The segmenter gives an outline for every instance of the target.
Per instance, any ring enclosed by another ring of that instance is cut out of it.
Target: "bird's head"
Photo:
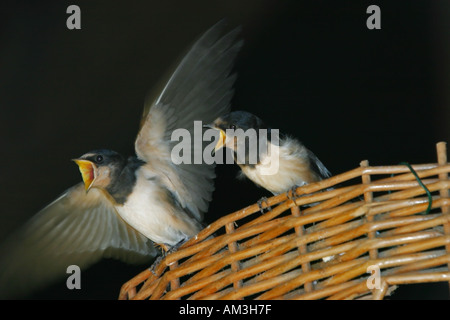
[[[126,160],[118,153],[110,150],[94,150],[83,155],[79,158],[73,160],[78,166],[84,182],[86,191],[87,191],[95,187],[105,189],[109,186],[112,181],[111,180],[123,166]]]
[[[228,132],[232,135],[235,130],[241,129],[245,132],[250,129],[254,129],[257,133],[259,129],[263,129],[267,128],[263,121],[258,117],[251,113],[244,111],[234,111],[218,118],[211,124],[204,126],[206,127],[218,130],[220,133],[220,137],[218,142],[215,147],[216,152],[221,148],[225,146],[235,149],[234,144],[228,143],[234,140],[232,136],[227,136]]]

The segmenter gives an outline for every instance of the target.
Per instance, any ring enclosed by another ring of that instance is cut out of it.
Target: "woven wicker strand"
[[[360,167],[319,182],[299,187],[296,191],[278,195],[220,218],[185,243],[175,252],[168,254],[152,271],[146,269],[123,285],[118,299],[374,299],[379,300],[391,294],[398,285],[429,282],[450,282],[450,181],[448,176],[450,166],[447,162],[446,144],[440,141],[437,145],[437,163],[412,165],[417,175],[431,194],[431,198],[406,165],[381,166],[370,166],[368,161],[362,161]],[[425,214],[429,204],[432,210]]]

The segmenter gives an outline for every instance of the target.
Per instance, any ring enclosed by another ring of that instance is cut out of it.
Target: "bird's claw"
[[[160,264],[162,260],[165,256],[165,254],[163,253],[159,256],[158,256],[150,267],[149,269],[155,277],[159,277],[158,276],[156,272],[156,269],[159,264]]]
[[[257,203],[260,209],[262,215],[263,214],[265,213],[264,209],[267,209],[267,211],[271,211],[272,210],[271,206],[268,205],[268,201],[266,200],[269,200],[265,197],[263,197],[257,201]],[[263,208],[263,203],[265,203],[265,208]]]
[[[296,191],[298,187],[299,186],[295,185],[289,189],[286,194],[288,199],[289,199],[294,202],[295,205],[296,203],[296,199],[300,198]]]
[[[149,269],[156,277],[158,276],[156,273],[156,269],[157,267],[167,255],[175,252],[188,240],[187,238],[181,240],[177,243],[171,247],[166,250],[163,249],[160,256],[157,257]],[[167,246],[165,244],[164,247],[162,245],[161,248],[167,248]]]

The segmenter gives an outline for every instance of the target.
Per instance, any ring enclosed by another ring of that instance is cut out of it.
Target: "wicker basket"
[[[148,268],[123,285],[120,294],[119,299],[357,299],[381,299],[390,293],[398,284],[450,281],[450,181],[448,177],[450,166],[447,162],[446,143],[437,143],[438,163],[408,166],[402,165],[370,167],[367,161],[362,162],[360,167],[320,182],[299,187],[294,195],[290,192],[269,198],[261,204],[255,204],[221,218],[207,227],[175,252],[167,255],[152,273]]]

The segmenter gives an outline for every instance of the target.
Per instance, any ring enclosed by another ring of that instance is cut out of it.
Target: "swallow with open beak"
[[[131,263],[144,263],[157,254],[152,242],[168,249],[197,234],[202,228],[203,214],[207,211],[214,187],[214,166],[205,164],[173,164],[171,157],[171,149],[176,142],[171,141],[171,133],[176,129],[183,128],[192,132],[195,120],[210,122],[220,115],[228,112],[236,76],[231,73],[233,62],[243,42],[235,40],[240,30],[236,29],[224,34],[224,22],[219,22],[198,39],[169,76],[155,96],[146,102],[139,132],[135,141],[136,155],[125,157],[114,151],[103,149],[91,151],[74,160],[81,173],[83,182],[69,189],[35,216],[3,245],[0,254],[0,297],[15,297],[25,294],[64,275],[68,266],[76,265],[83,269],[104,257],[112,257]],[[192,153],[201,152],[193,148]]]
[[[298,140],[283,134],[269,127],[258,117],[248,112],[242,111],[235,111],[219,117],[213,123],[205,126],[220,131],[220,137],[215,147],[215,151],[225,147],[233,152],[234,159],[241,169],[241,175],[245,176],[257,185],[266,189],[275,195],[286,192],[296,187],[322,180],[331,176],[330,172],[317,157]],[[250,131],[255,133],[254,143],[256,147],[252,148]],[[260,144],[262,132],[267,139],[266,144]],[[241,158],[239,154],[240,146],[243,151]],[[235,134],[240,130],[243,135]]]

